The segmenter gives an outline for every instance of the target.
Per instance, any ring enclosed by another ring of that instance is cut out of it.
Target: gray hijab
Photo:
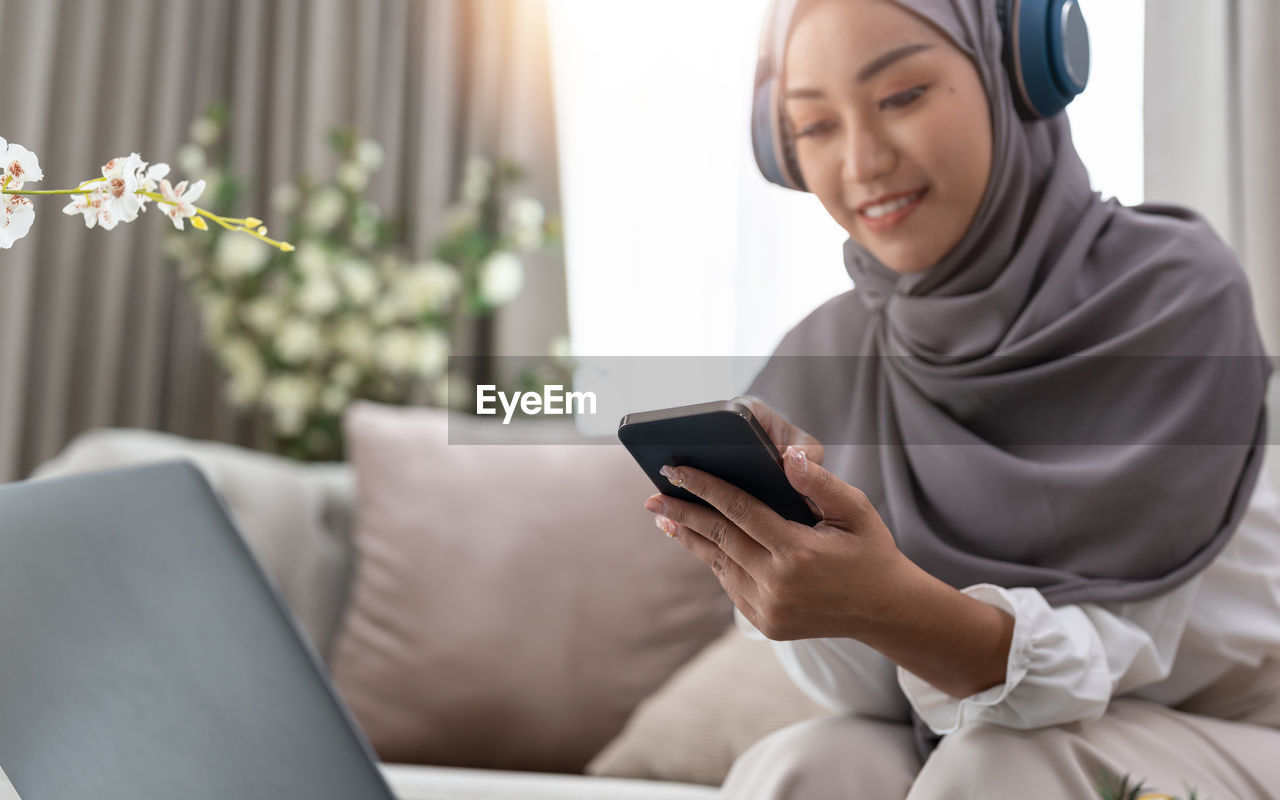
[[[750,389],[825,443],[828,469],[869,495],[907,557],[956,588],[978,583],[1035,587],[1053,604],[1138,600],[1168,591],[1206,567],[1235,531],[1258,479],[1265,437],[1264,392],[1270,369],[1257,333],[1248,286],[1238,260],[1202,219],[1186,209],[1149,205],[1130,208],[1092,192],[1064,113],[1033,123],[1016,114],[1001,59],[1001,36],[994,0],[898,0],[939,28],[976,64],[993,110],[993,165],[986,193],[968,233],[942,261],[923,273],[901,277],[851,240],[844,247],[845,264],[856,287],[821,306],[787,335]]]

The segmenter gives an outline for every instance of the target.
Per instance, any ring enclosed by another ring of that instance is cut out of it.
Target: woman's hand
[[[738,608],[765,636],[777,640],[838,636],[857,637],[880,617],[886,601],[901,590],[902,579],[914,566],[901,554],[885,524],[864,494],[808,459],[798,447],[787,446],[784,457],[786,473],[792,485],[818,507],[823,521],[813,527],[785,520],[753,496],[709,474],[689,467],[664,467],[663,473],[671,482],[712,503],[713,509],[659,494],[647,499],[645,508],[659,515],[658,524],[711,567]],[[772,415],[775,427],[782,418]]]
[[[734,399],[749,407],[755,417],[760,423],[779,452],[785,451],[788,446],[793,446],[797,449],[803,451],[808,461],[821,465],[824,459],[824,447],[815,437],[787,420],[768,406],[763,400],[753,396],[743,396]]]
[[[666,479],[712,504],[713,509],[656,493],[645,501],[645,508],[658,515],[658,525],[711,568],[735,605],[762,634],[773,640],[837,637],[855,638],[882,652],[889,659],[950,695],[962,698],[1003,682],[1012,638],[1013,618],[999,609],[961,593],[913,564],[898,548],[889,530],[865,494],[811,461],[793,445],[783,454],[786,473],[791,485],[818,507],[823,520],[812,528],[784,519],[751,495],[707,473],[688,467],[663,467]]]

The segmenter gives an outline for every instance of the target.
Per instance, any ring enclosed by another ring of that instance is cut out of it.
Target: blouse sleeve
[[[933,732],[944,735],[970,723],[983,722],[1019,729],[1031,729],[1102,717],[1112,697],[1167,678],[1204,573],[1172,591],[1145,601],[1114,604],[1084,604],[1053,607],[1033,588],[1006,589],[985,583],[966,588],[963,593],[1006,611],[1015,621],[1004,683],[958,700],[903,669],[897,668],[897,680],[910,703]]]

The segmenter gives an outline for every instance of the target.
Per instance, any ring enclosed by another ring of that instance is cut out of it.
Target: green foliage
[[[1180,800],[1173,796],[1148,789],[1142,779],[1134,779],[1127,773],[1118,779],[1111,775],[1107,770],[1102,769],[1094,787],[1102,800]],[[1198,793],[1193,789],[1186,787],[1189,794],[1187,800],[1198,800]]]

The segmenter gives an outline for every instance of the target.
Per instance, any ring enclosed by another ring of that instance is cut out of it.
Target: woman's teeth
[[[888,215],[909,205],[914,202],[922,196],[925,191],[922,190],[912,195],[903,197],[884,203],[868,207],[862,210],[862,214],[869,218],[874,219]]]

